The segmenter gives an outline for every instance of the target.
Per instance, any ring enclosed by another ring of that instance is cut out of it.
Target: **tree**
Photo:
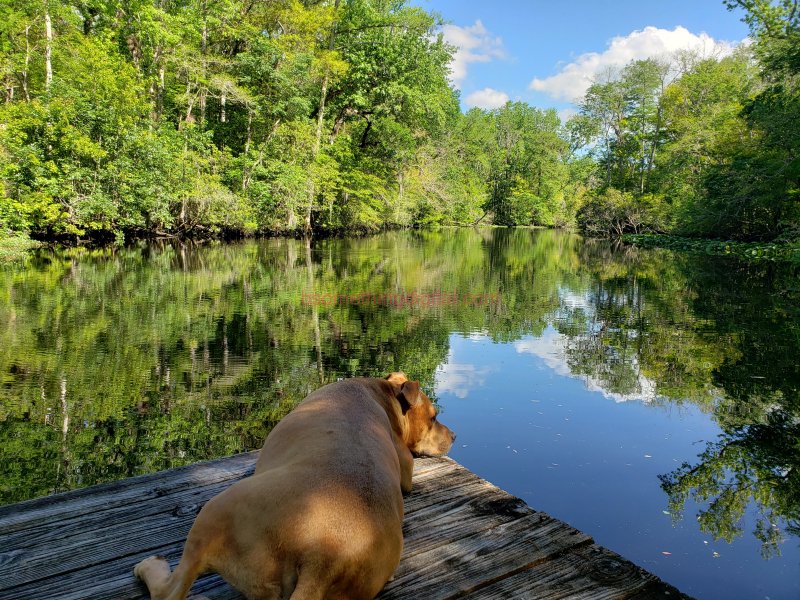
[[[563,183],[566,176],[565,160],[567,153],[567,145],[562,136],[560,120],[554,110],[543,111],[520,102],[514,102],[492,112],[492,136],[481,140],[484,145],[483,151],[489,158],[489,184],[490,188],[487,210],[492,213],[493,222],[504,225],[553,225],[562,203]]]
[[[655,173],[656,187],[663,196],[670,213],[664,216],[663,228],[684,234],[712,236],[716,235],[733,236],[742,229],[741,220],[735,219],[737,194],[712,188],[722,172],[734,177],[730,171],[736,156],[747,154],[752,144],[742,112],[757,82],[749,53],[743,49],[733,55],[720,60],[712,59],[699,60],[667,88],[663,98],[666,139],[661,151],[660,169]]]

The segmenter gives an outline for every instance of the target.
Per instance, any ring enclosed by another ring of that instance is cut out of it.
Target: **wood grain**
[[[424,458],[415,460],[414,491],[405,498],[404,555],[394,578],[379,596],[380,600],[497,599],[576,598],[594,600],[622,598],[686,598],[679,591],[610,551],[594,544],[590,537],[539,511],[482,479],[449,458]],[[174,567],[180,558],[183,542],[197,512],[206,501],[236,481],[251,474],[259,453],[253,452],[7,506],[0,507],[0,597],[4,600],[40,600],[47,597],[62,600],[138,600],[147,598],[143,585],[132,576],[132,566],[153,553],[165,556]],[[242,600],[240,595],[216,575],[199,578],[191,592],[215,600]]]

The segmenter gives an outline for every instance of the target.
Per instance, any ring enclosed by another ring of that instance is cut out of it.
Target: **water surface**
[[[43,251],[26,264],[0,269],[0,501],[8,503],[259,447],[269,428],[311,390],[343,376],[380,376],[400,368],[419,381],[442,408],[442,419],[459,434],[452,456],[483,477],[579,529],[690,594],[703,598],[797,598],[800,594],[800,303],[798,269],[774,264],[747,264],[718,257],[623,248],[554,231],[486,229],[390,233],[363,239],[251,241],[237,244],[143,245],[123,249]]]

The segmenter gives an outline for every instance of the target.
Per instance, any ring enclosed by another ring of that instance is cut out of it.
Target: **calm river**
[[[123,249],[44,251],[23,265],[0,267],[0,502],[7,503],[257,448],[270,427],[310,391],[336,378],[406,371],[441,405],[443,421],[459,434],[451,456],[478,474],[583,532],[698,598],[800,598],[800,271],[787,266],[743,263],[718,257],[626,248],[553,231],[482,229],[389,233],[363,239],[294,240],[282,239],[201,245],[142,245]]]

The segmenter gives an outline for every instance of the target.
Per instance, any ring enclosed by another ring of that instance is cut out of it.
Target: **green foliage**
[[[541,110],[517,101],[493,111],[471,110],[464,117],[459,136],[441,153],[466,166],[465,171],[473,173],[473,179],[485,181],[484,201],[474,206],[483,210],[483,216],[491,215],[491,221],[500,225],[542,225],[569,224],[574,214],[568,211],[564,193],[569,175],[569,147],[559,119],[554,110]]]
[[[688,236],[767,241],[800,236],[800,52],[800,27],[794,1],[725,0],[728,8],[742,9],[756,43],[722,59],[703,59],[685,52],[668,63],[651,59],[633,62],[589,87],[579,114],[563,125],[555,113],[516,101],[496,110],[460,113],[457,93],[447,84],[453,49],[442,41],[439,18],[406,1],[328,0],[311,3],[289,0],[253,4],[239,0],[168,3],[137,0],[124,7],[96,2],[4,0],[0,37],[0,75],[6,98],[0,109],[0,219],[4,227],[40,237],[119,239],[144,234],[195,236],[319,230],[374,230],[389,226],[471,224],[579,226],[593,235],[650,231]],[[52,37],[46,36],[45,15],[52,24]]]
[[[644,223],[648,222],[648,201],[652,198],[644,197],[637,198],[633,193],[621,191],[613,187],[609,187],[599,194],[590,198],[580,209],[577,215],[585,232],[595,235],[601,235],[605,232],[609,232],[617,237],[630,230],[638,232]]]
[[[26,235],[12,232],[6,229],[0,228],[0,264],[18,261],[22,261],[29,257],[28,252],[40,246],[40,243],[32,240]]]
[[[800,21],[794,0],[773,2],[726,0],[727,7],[745,9],[744,19],[750,25],[756,44],[740,48],[729,57],[704,59],[687,52],[674,58],[671,65],[642,60],[628,64],[618,75],[590,86],[581,106],[580,121],[570,127],[570,140],[586,141],[587,152],[598,160],[597,179],[588,191],[589,201],[577,220],[587,233],[619,235],[644,230],[687,236],[767,241],[779,238],[796,238],[800,227],[800,94],[798,84],[800,73]],[[630,194],[620,218],[619,203],[606,196],[611,188]]]
[[[733,255],[746,260],[759,260],[800,262],[800,244],[787,242],[781,243],[748,243],[731,240],[723,241],[719,240],[697,239],[660,235],[645,234],[626,234],[621,237],[624,242],[644,247],[660,247],[678,250],[686,250],[708,254],[727,255]]]
[[[301,229],[370,229],[424,222],[465,222],[479,218],[482,185],[455,155],[433,166],[431,157],[447,147],[448,139],[461,123],[457,97],[446,81],[453,50],[441,41],[437,18],[402,0],[391,2],[323,0],[312,4],[291,0],[255,4],[239,1],[166,3],[137,0],[121,10],[111,4],[63,1],[57,3],[5,2],[0,34],[0,73],[6,100],[0,108],[0,176],[4,185],[0,214],[3,226],[44,237],[117,237],[149,233],[199,236]],[[49,39],[44,28],[45,13],[54,25]]]

